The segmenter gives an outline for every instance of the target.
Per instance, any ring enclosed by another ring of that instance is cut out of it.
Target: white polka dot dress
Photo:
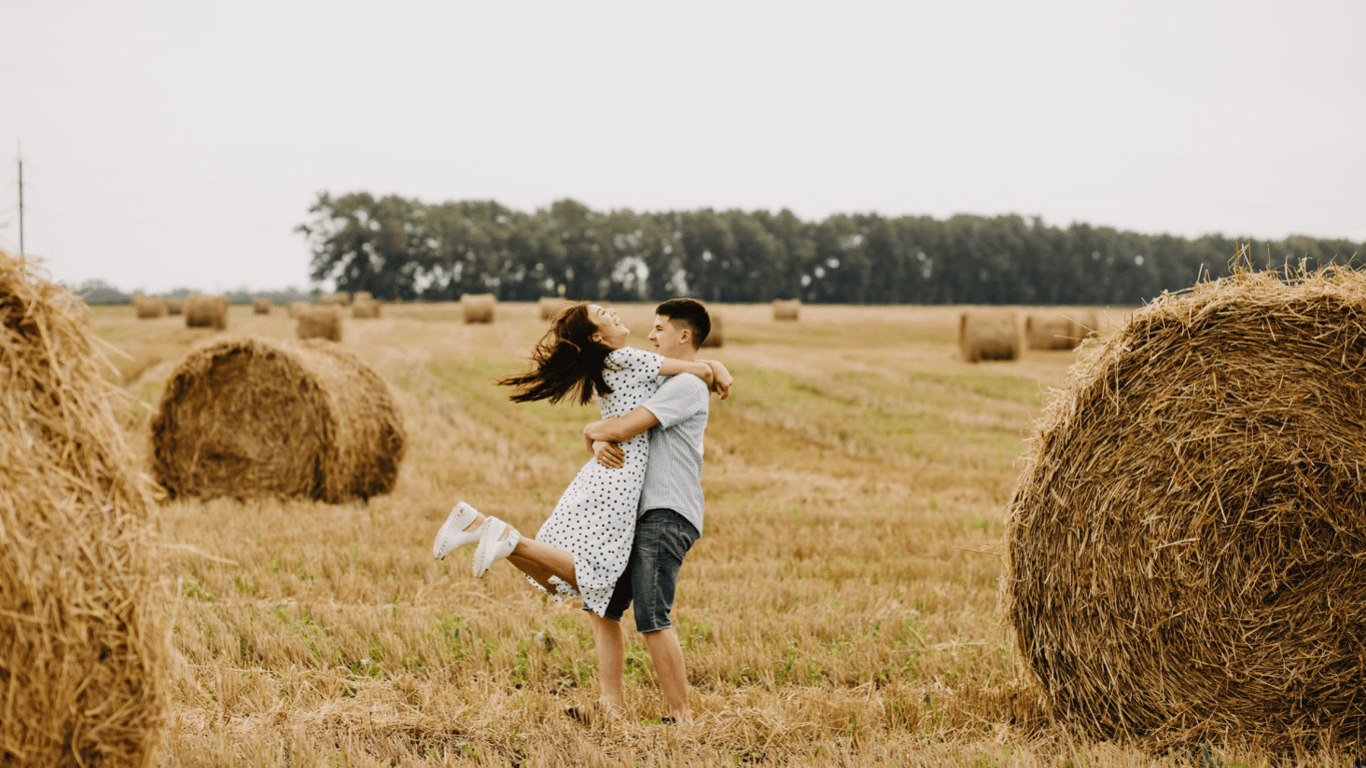
[[[581,469],[559,500],[553,512],[537,533],[536,540],[562,548],[573,554],[579,591],[552,577],[560,600],[582,594],[585,607],[600,615],[604,613],[618,578],[625,570],[632,546],[638,504],[648,460],[648,434],[644,433],[620,445],[625,453],[624,467],[610,470],[592,459]],[[611,352],[603,377],[613,392],[597,399],[603,418],[621,416],[638,407],[656,391],[659,385],[658,373],[664,358],[656,353],[627,347]]]

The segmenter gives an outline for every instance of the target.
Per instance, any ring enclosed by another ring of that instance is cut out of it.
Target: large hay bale
[[[974,363],[984,360],[1014,360],[1020,356],[1021,342],[1016,313],[1012,310],[971,310],[960,313],[958,340],[961,355],[965,361]]]
[[[1366,276],[1338,271],[1283,281],[1272,275],[1243,273],[1159,299],[1138,311],[1107,341],[1084,346],[1061,393],[1045,408],[1008,513],[1005,609],[1021,650],[1057,717],[1098,739],[1129,738],[1151,745],[1232,740],[1259,742],[1270,750],[1315,748],[1330,739],[1359,755],[1366,746],[1366,560],[1366,375]]]
[[[340,342],[342,338],[342,318],[340,308],[334,305],[329,306],[309,306],[302,309],[296,317],[296,332],[299,339],[323,339],[333,342]]]
[[[321,306],[336,306],[344,308],[350,306],[351,300],[350,294],[346,292],[335,292],[337,293],[328,294],[321,296],[316,303]]]
[[[166,298],[165,302],[167,310],[167,314],[173,316],[179,316],[184,314],[185,299],[181,298]]]
[[[274,304],[269,298],[257,297],[252,300],[253,313],[259,315],[269,315]]]
[[[709,313],[711,323],[711,327],[707,337],[706,337],[700,346],[704,348],[713,347],[722,347],[724,344],[724,332],[722,319],[717,313]]]
[[[1093,310],[1058,310],[1045,312],[1032,312],[1026,315],[1024,323],[1024,337],[1028,348],[1040,350],[1072,350],[1078,347],[1084,339],[1095,332],[1095,314]]]
[[[800,299],[783,300],[776,299],[772,303],[774,320],[783,320],[798,321],[801,307],[801,303]]]
[[[61,288],[36,276],[29,266],[0,251],[0,368],[6,384],[0,391],[0,629],[0,764],[19,766],[147,766],[165,716],[168,694],[164,680],[170,651],[150,552],[150,486],[134,465],[110,406],[111,385],[105,383],[93,336],[73,309],[82,304]]]
[[[494,322],[496,298],[493,294],[464,294],[460,301],[463,322],[467,324],[474,323],[490,323]]]
[[[187,298],[184,311],[187,327],[209,327],[215,330],[224,330],[227,326],[227,315],[228,305],[226,297],[221,295],[210,296],[197,293],[193,293]]]
[[[555,297],[541,297],[538,301],[539,316],[541,320],[550,320],[554,318],[565,309],[573,305],[575,303],[567,299]]]
[[[380,317],[380,306],[379,302],[373,299],[358,299],[353,303],[352,310],[352,317],[358,319],[376,319]]]
[[[307,497],[331,503],[388,493],[394,486],[406,439],[401,414],[386,383],[358,358],[327,342],[316,340],[295,342],[248,337],[223,341],[188,354],[168,380],[152,426],[153,474],[173,497],[262,496]]]
[[[162,297],[150,297],[135,295],[134,300],[136,314],[139,319],[153,319],[167,316],[167,307],[165,301]]]

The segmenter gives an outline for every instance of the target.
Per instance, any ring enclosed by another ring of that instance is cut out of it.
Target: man
[[[616,445],[648,430],[650,447],[648,464],[638,509],[635,537],[627,569],[620,577],[604,618],[590,612],[599,662],[601,690],[600,708],[610,711],[621,706],[624,665],[624,643],[620,618],[634,599],[636,630],[644,636],[669,713],[661,722],[674,723],[690,720],[685,661],[670,615],[678,576],[684,556],[702,533],[704,508],[701,484],[703,438],[708,416],[709,392],[706,383],[689,373],[664,379],[656,393],[643,404],[623,416],[592,422],[582,432],[601,462],[608,466],[620,466],[621,451]],[[704,305],[692,299],[672,299],[658,306],[654,326],[648,338],[661,356],[693,361],[712,324]],[[718,374],[729,378],[723,367]]]

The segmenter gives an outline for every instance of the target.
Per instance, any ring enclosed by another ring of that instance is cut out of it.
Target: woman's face
[[[630,330],[620,322],[616,310],[593,304],[588,307],[590,319],[598,329],[594,336],[594,338],[610,349],[619,349],[625,346]]]

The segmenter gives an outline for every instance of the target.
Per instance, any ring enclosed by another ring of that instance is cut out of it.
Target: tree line
[[[1239,247],[1247,246],[1253,266],[1297,269],[1349,263],[1366,253],[1363,243],[1295,236],[1278,241],[1235,240],[1216,233],[1193,239],[1164,234],[1152,235],[1075,223],[1065,228],[1047,225],[1039,217],[958,215],[941,221],[927,216],[884,217],[876,214],[835,214],[819,222],[804,221],[789,211],[696,211],[637,213],[627,209],[600,212],[567,198],[529,214],[487,200],[427,204],[414,199],[357,192],[336,196],[323,192],[309,211],[311,219],[297,228],[312,248],[311,278],[345,291],[368,290],[381,299],[456,300],[466,293],[494,293],[500,300],[527,301],[560,293],[569,298],[640,302],[686,295],[714,302],[767,302],[776,298],[797,298],[809,303],[894,304],[1055,304],[1132,305],[1190,285],[1203,273],[1215,278],[1227,274]]]

